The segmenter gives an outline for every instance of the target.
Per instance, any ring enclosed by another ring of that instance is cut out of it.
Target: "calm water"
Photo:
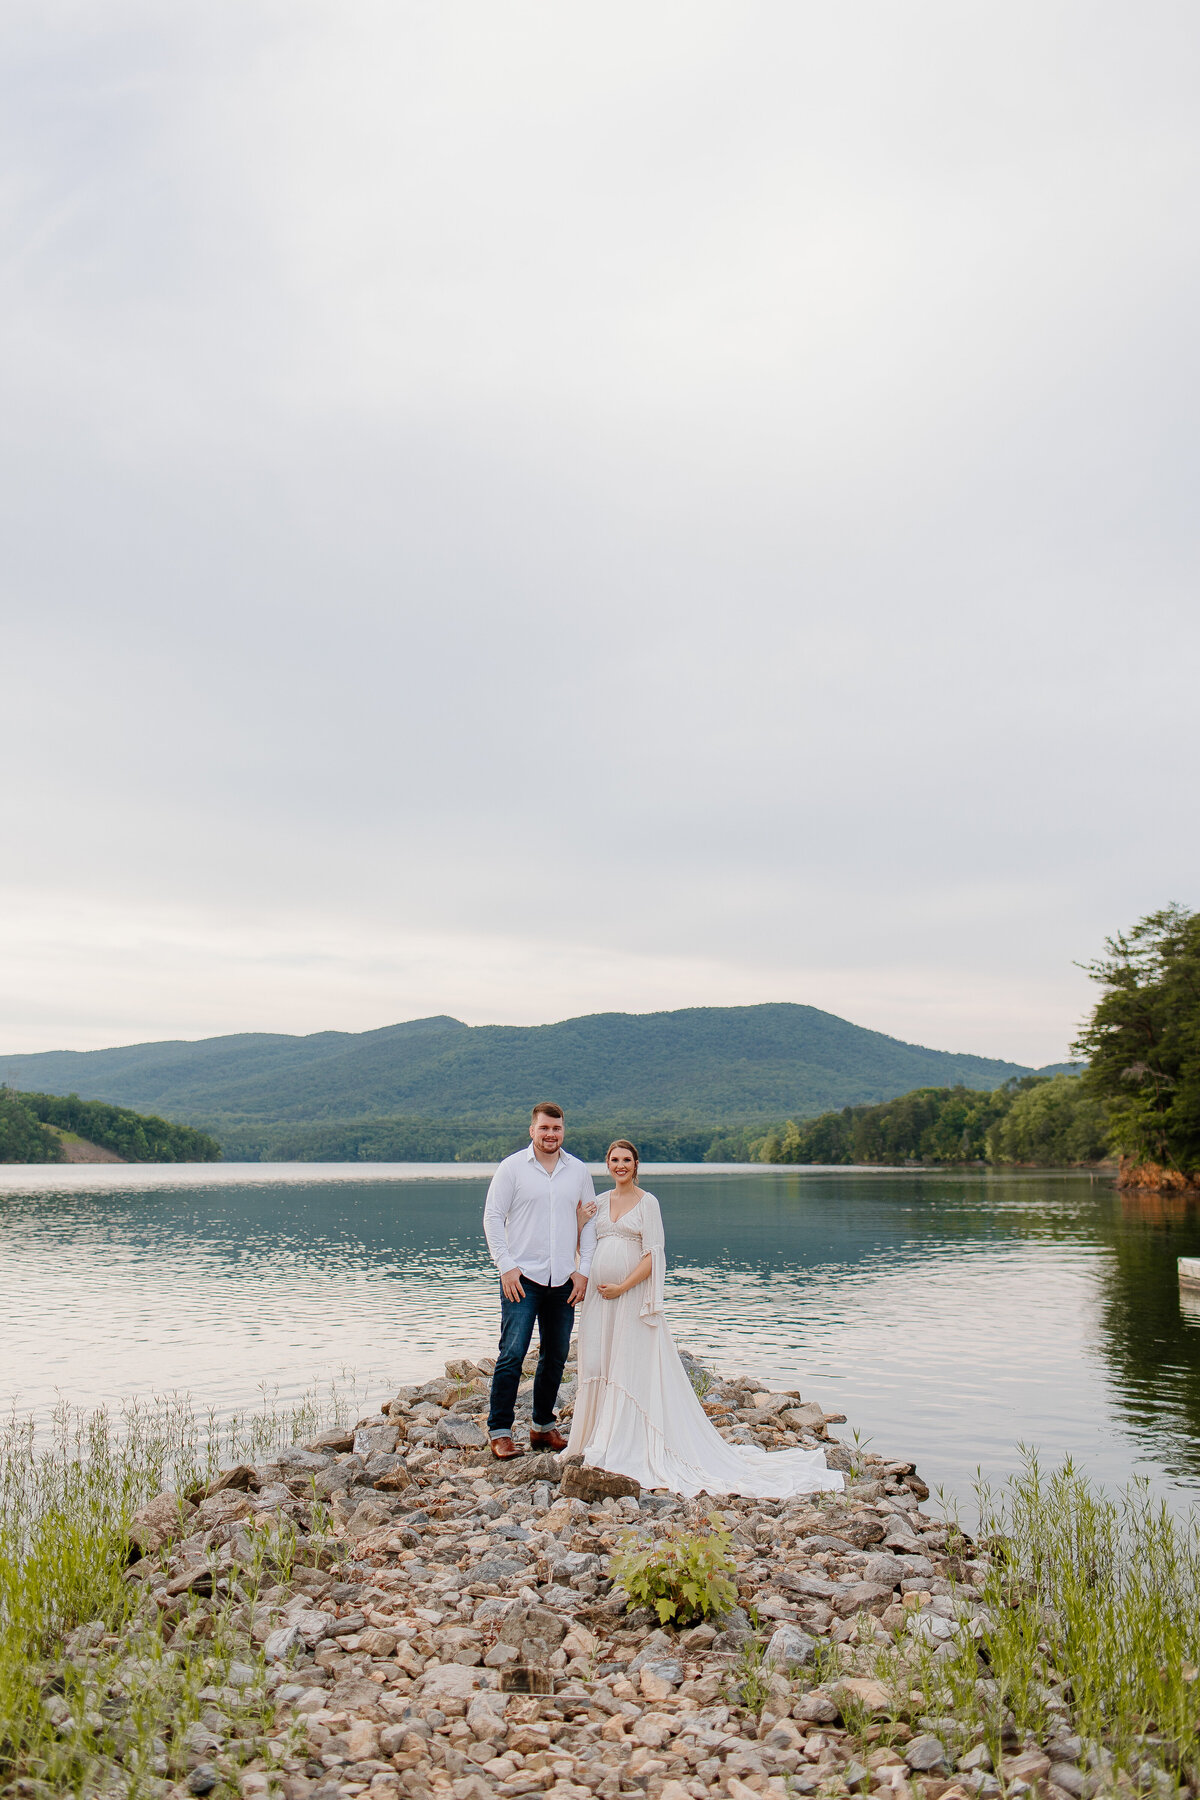
[[[1110,1486],[1142,1473],[1182,1505],[1200,1493],[1200,1320],[1177,1290],[1176,1256],[1200,1254],[1200,1221],[1188,1206],[1123,1200],[1106,1178],[784,1170],[686,1171],[643,1172],[662,1203],[668,1236],[668,1308],[678,1338],[725,1369],[751,1371],[843,1412],[878,1451],[914,1457],[924,1477],[966,1499],[977,1467],[994,1478],[1014,1466],[1019,1441],[1077,1458]],[[221,1167],[0,1170],[0,1401],[43,1409],[59,1395],[84,1404],[182,1388],[221,1411],[256,1401],[264,1387],[291,1396],[349,1370],[377,1397],[391,1384],[436,1373],[446,1355],[493,1350],[499,1302],[479,1223],[488,1170],[227,1164]]]

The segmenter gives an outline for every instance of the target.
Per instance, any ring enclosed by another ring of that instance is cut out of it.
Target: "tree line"
[[[472,1120],[391,1118],[325,1122],[320,1124],[262,1124],[244,1121],[219,1128],[226,1158],[250,1161],[494,1162],[528,1144],[527,1114],[517,1119],[487,1123]],[[668,1162],[748,1161],[751,1135],[760,1136],[763,1127],[725,1129],[668,1122],[639,1125],[616,1119],[597,1123],[569,1121],[569,1151],[587,1161],[602,1161],[609,1143],[618,1136],[632,1136],[644,1160]]]
[[[1021,1077],[994,1091],[962,1088],[923,1088],[878,1105],[849,1107],[799,1123],[792,1121],[752,1143],[751,1159],[771,1163],[816,1164],[988,1163],[1075,1166],[1098,1162],[1107,1154],[1107,1119],[1103,1102],[1087,1091],[1081,1077],[1061,1074],[1050,1078]]]
[[[0,1163],[57,1163],[66,1159],[61,1132],[78,1136],[130,1162],[206,1162],[219,1160],[222,1149],[216,1139],[194,1128],[99,1101],[84,1101],[74,1094],[66,1096],[22,1092],[0,1087]]]

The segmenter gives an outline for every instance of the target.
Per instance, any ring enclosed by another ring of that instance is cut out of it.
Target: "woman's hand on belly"
[[[596,1283],[595,1286],[601,1297],[607,1300],[614,1300],[622,1296],[627,1290],[626,1284],[604,1283]]]

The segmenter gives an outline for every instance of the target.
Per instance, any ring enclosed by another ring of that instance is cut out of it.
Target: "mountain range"
[[[89,1051],[0,1056],[0,1078],[15,1088],[104,1100],[211,1130],[234,1154],[262,1154],[268,1138],[279,1152],[280,1136],[336,1145],[350,1126],[373,1127],[363,1141],[381,1142],[380,1121],[424,1121],[478,1131],[518,1126],[536,1098],[557,1099],[575,1124],[622,1121],[630,1130],[647,1121],[716,1129],[806,1118],[835,1107],[881,1101],[922,1086],[992,1087],[1033,1071],[1016,1063],[911,1045],[806,1005],[782,1003],[742,1007],[704,1007],[649,1014],[606,1013],[537,1026],[469,1026],[448,1016],[420,1019],[359,1033],[328,1031],[305,1036],[247,1033],[190,1041],[174,1040]],[[290,1154],[328,1156],[334,1151],[294,1148]]]

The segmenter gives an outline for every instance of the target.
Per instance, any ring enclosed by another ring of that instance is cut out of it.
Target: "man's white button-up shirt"
[[[515,1268],[530,1280],[543,1285],[560,1286],[576,1271],[576,1249],[578,1240],[580,1275],[588,1276],[596,1241],[594,1222],[589,1220],[579,1235],[576,1208],[580,1202],[595,1200],[595,1190],[591,1176],[582,1161],[560,1150],[554,1169],[548,1173],[537,1159],[532,1145],[502,1160],[490,1184],[484,1209],[484,1227],[490,1254],[502,1276]]]

